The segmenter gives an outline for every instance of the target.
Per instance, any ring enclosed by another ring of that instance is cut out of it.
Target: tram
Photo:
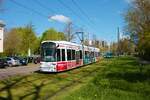
[[[86,46],[80,45],[78,44],[65,41],[43,41],[41,44],[41,56],[40,71],[45,72],[59,72],[64,71],[78,67],[92,63],[98,61],[99,59],[100,54],[100,50],[98,48]]]

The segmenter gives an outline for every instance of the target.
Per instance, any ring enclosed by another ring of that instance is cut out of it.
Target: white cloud
[[[136,0],[125,0],[127,3],[131,3],[135,1]]]
[[[70,18],[63,15],[53,15],[55,16],[50,16],[49,19],[52,20],[64,23],[70,23],[71,21],[71,19]]]

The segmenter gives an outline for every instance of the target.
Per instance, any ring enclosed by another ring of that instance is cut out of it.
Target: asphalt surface
[[[26,66],[17,66],[13,67],[1,68],[0,71],[0,80],[4,79],[17,75],[25,75],[30,74],[34,72],[39,70],[39,66],[41,65],[37,64],[29,64]]]

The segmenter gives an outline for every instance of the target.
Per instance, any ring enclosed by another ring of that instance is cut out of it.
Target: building
[[[3,21],[0,20],[0,53],[3,52],[3,41],[4,33],[4,29],[5,25]]]

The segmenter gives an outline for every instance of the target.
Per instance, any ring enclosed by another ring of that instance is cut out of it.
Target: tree
[[[134,2],[132,4],[131,8],[129,8],[125,15],[125,19],[127,24],[126,26],[126,30],[129,34],[130,32],[131,39],[137,44],[137,48],[140,56],[146,59],[150,60],[150,42],[149,44],[150,38],[150,26],[149,28],[150,24],[150,0],[134,0]]]
[[[123,54],[127,55],[133,53],[134,53],[135,49],[134,44],[129,40],[131,39],[125,38],[123,39],[121,39],[118,45],[119,45],[120,49],[120,53]]]
[[[62,32],[57,32],[55,29],[51,28],[49,29],[44,32],[43,33],[41,37],[41,41],[50,40],[66,40],[65,34]]]
[[[22,40],[22,45],[23,53],[26,55],[27,54],[29,49],[31,49],[31,53],[34,53],[36,49],[37,47],[38,49],[38,41],[36,36],[36,32],[35,34],[33,26],[32,24],[28,24],[26,27],[22,28],[22,35],[21,33],[22,37],[23,41]]]
[[[124,38],[120,40],[119,43],[115,43],[115,42],[110,44],[110,50],[113,54],[117,55],[118,51],[118,45],[119,47],[119,53],[123,55],[129,55],[135,53],[135,46],[131,41],[129,38]]]
[[[57,33],[58,35],[58,40],[67,40],[67,38],[63,32],[59,32]]]
[[[11,29],[8,33],[5,34],[4,39],[4,50],[6,54],[7,55],[11,56],[16,54],[19,53],[20,49],[19,47],[21,46],[21,41],[22,41],[20,36],[17,31],[19,30],[17,28],[13,28],[15,29]]]
[[[25,26],[27,27],[22,27],[12,28],[9,32],[5,34],[4,41],[4,49],[6,54],[9,55],[26,55],[28,54],[28,50],[30,47],[32,54],[33,54],[37,52],[38,52],[38,51],[40,44],[39,45],[40,42],[38,38],[37,38],[33,28],[33,26],[29,25]]]
[[[70,42],[74,39],[75,39],[75,34],[73,33],[73,29],[71,21],[70,23],[67,23],[66,26],[65,31],[66,35],[65,33],[66,40]]]
[[[110,51],[115,55],[117,55],[118,48],[118,44],[114,42],[110,44]]]

